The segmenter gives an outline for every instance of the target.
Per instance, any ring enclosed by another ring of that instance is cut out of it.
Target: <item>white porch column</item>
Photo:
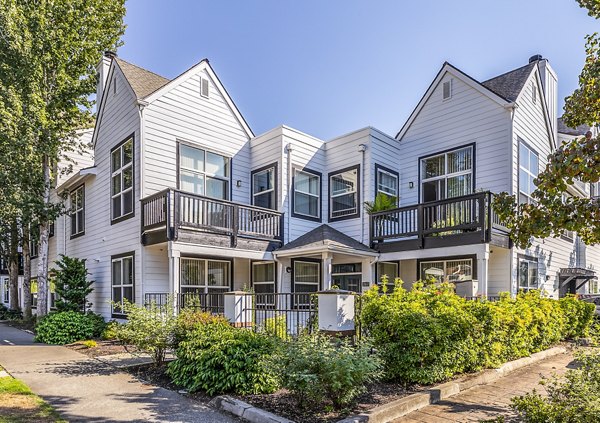
[[[176,250],[169,249],[168,255],[169,269],[169,292],[173,297],[175,309],[179,308],[178,307],[178,295],[180,291],[180,252]]]
[[[486,243],[486,247],[485,251],[477,253],[477,265],[478,289],[479,293],[483,296],[488,296],[488,278],[489,254],[489,248]]]
[[[322,273],[323,277],[322,286],[322,290],[327,290],[331,289],[332,281],[332,253],[323,252],[322,255],[322,267],[323,265]]]

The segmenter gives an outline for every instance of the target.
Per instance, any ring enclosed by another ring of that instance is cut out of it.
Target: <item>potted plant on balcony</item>
[[[398,207],[398,201],[397,197],[388,195],[380,192],[374,197],[376,198],[372,201],[364,201],[364,208],[367,213],[371,215],[380,212],[385,211],[392,210]],[[384,220],[391,219],[395,218],[391,216],[387,216],[380,220],[376,224],[378,228],[373,228],[375,234],[381,234],[383,227]]]

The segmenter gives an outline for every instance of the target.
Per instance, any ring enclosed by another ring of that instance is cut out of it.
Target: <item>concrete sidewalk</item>
[[[504,416],[506,422],[516,422],[516,414],[510,409],[511,397],[523,395],[535,389],[542,394],[545,392],[544,387],[538,383],[544,377],[550,377],[554,374],[561,375],[565,373],[568,368],[573,368],[573,355],[569,353],[557,355],[523,368],[519,369],[492,383],[471,388],[454,396],[411,413],[394,421],[394,423],[439,423],[462,422],[477,422],[493,419],[500,416]]]
[[[169,390],[142,383],[127,373],[121,372],[104,363],[63,347],[33,343],[33,336],[25,332],[0,323],[0,365],[13,376],[23,381],[37,394],[53,406],[67,421],[74,422],[202,422],[226,423],[239,421],[200,404]]]

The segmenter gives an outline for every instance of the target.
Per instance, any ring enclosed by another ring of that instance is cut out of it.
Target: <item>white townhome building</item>
[[[58,182],[57,193],[68,192],[71,213],[58,219],[50,243],[50,263],[61,254],[84,258],[96,287],[91,299],[95,310],[107,317],[124,317],[110,305],[125,299],[141,303],[160,294],[208,293],[216,296],[232,289],[252,289],[258,293],[288,292],[309,293],[334,286],[361,292],[385,276],[402,278],[407,288],[416,280],[428,277],[455,282],[459,293],[469,296],[542,288],[555,298],[567,292],[598,290],[594,277],[600,265],[600,247],[585,247],[572,232],[557,239],[536,240],[528,250],[514,248],[505,230],[492,211],[493,192],[508,191],[529,202],[535,176],[544,166],[546,156],[564,139],[584,134],[589,128],[567,129],[557,118],[557,78],[547,60],[535,55],[526,66],[481,83],[446,62],[396,138],[369,126],[326,142],[283,125],[256,137],[206,59],[171,81],[107,53],[99,65],[98,110],[95,128],[81,135],[91,137],[91,154],[76,161],[75,172]],[[398,197],[398,208],[369,216],[362,205],[379,193]],[[595,195],[583,184],[572,187],[572,195]]]

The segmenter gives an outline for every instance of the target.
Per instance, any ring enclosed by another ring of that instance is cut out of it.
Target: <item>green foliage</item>
[[[159,366],[164,363],[166,351],[173,346],[175,329],[177,322],[177,318],[172,301],[168,301],[166,306],[158,306],[155,304],[151,304],[146,307],[125,301],[122,307],[123,311],[127,316],[127,322],[113,327],[116,335],[116,339],[126,344],[135,346],[141,350],[151,354],[155,365]],[[120,307],[120,304],[113,304],[113,306]]]
[[[548,422],[563,423],[591,423],[600,421],[600,356],[598,352],[577,355],[578,368],[567,371],[563,379],[555,378],[544,383],[548,396],[543,396],[535,391],[512,399],[512,406],[517,412],[524,423],[544,423]]]
[[[100,324],[101,316],[91,313],[84,314],[71,311],[65,312],[57,312],[51,313],[40,320],[36,327],[36,334],[35,341],[50,344],[69,344],[78,341],[93,338],[99,336],[104,327]]]
[[[350,404],[358,395],[364,391],[365,384],[372,382],[380,376],[382,364],[377,355],[373,354],[369,345],[364,343],[354,346],[347,340],[340,340],[321,334],[305,334],[286,344],[283,350],[280,367],[282,386],[294,393],[302,407],[311,403],[322,404],[325,399],[330,399],[336,409],[340,409]]]
[[[263,325],[264,332],[269,335],[284,340],[288,340],[288,328],[287,315],[285,314],[275,316],[266,318]]]
[[[97,347],[97,342],[93,340],[87,340],[81,342],[82,345],[89,349],[89,348],[93,348]]]
[[[0,304],[0,320],[19,320],[23,319],[23,316],[21,310],[12,310],[7,308],[4,304]]]
[[[364,328],[371,336],[375,346],[384,360],[386,377],[408,383],[419,383],[428,384],[447,379],[456,374],[497,366],[504,362],[525,356],[547,348],[561,339],[585,336],[591,323],[590,315],[594,306],[570,297],[558,301],[542,297],[538,291],[521,292],[514,300],[505,295],[498,302],[470,301],[456,295],[451,284],[427,285],[416,283],[411,291],[406,291],[398,284],[391,295],[380,295],[376,287],[364,295],[361,319]]]
[[[101,339],[106,340],[116,340],[117,338],[117,329],[119,325],[119,323],[113,320],[112,320],[108,322],[107,321],[105,328],[102,332],[101,335]]]
[[[90,286],[95,282],[87,280],[88,271],[85,264],[86,260],[82,259],[69,257],[64,255],[60,255],[60,260],[56,261],[57,269],[54,269],[55,277],[55,287],[57,296],[56,305],[57,311],[73,311],[84,312],[91,307],[92,303],[86,301],[87,297],[94,289]]]
[[[277,351],[278,341],[274,338],[245,329],[234,328],[228,323],[221,321],[214,321],[197,325],[179,344],[176,351],[177,359],[168,365],[168,372],[174,382],[192,392],[203,390],[210,395],[228,392],[243,394],[271,393],[277,389],[278,383],[271,357]]]
[[[398,202],[397,197],[387,195],[383,193],[378,193],[373,201],[368,201],[364,202],[364,207],[366,212],[370,214],[394,209],[398,207]]]
[[[229,322],[223,316],[211,314],[210,312],[199,311],[192,308],[185,308],[178,313],[174,334],[174,346],[176,347],[179,343],[187,338],[188,334],[192,333],[197,326],[206,324],[220,322],[225,323]]]

